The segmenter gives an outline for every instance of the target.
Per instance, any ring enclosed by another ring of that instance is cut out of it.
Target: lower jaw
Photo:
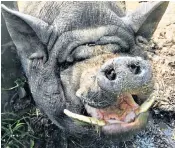
[[[146,126],[148,119],[149,113],[147,112],[146,112],[139,114],[139,115],[133,122],[127,123],[122,123],[108,124],[102,127],[102,131],[104,134],[111,135],[116,135],[128,133],[133,132],[131,133],[138,131]]]
[[[108,123],[103,120],[100,120],[96,118],[92,117],[88,117],[86,116],[73,113],[65,109],[64,112],[66,115],[73,119],[77,121],[77,120],[83,123],[87,123],[90,125],[94,125],[94,126],[99,128],[100,126],[101,131],[106,135],[113,135],[117,136],[121,134],[133,133],[133,132],[137,131],[146,126],[149,114],[148,111],[149,109],[153,104],[155,100],[155,96],[153,96],[151,95],[139,108],[136,113],[136,117],[135,117],[134,121],[130,122],[124,122]]]
[[[95,124],[89,124],[85,122],[83,122],[79,120],[78,119],[78,123],[76,119],[73,120],[75,121],[74,123],[79,125],[80,126],[87,126],[95,129],[93,130],[98,134],[100,133],[105,135],[108,136],[112,136],[114,138],[120,139],[122,142],[123,138],[124,140],[128,139],[133,135],[137,133],[142,129],[146,127],[148,120],[149,114],[148,110],[147,112],[144,112],[138,115],[133,122],[125,123],[126,122],[118,123],[112,123],[114,124],[109,123],[105,125]]]

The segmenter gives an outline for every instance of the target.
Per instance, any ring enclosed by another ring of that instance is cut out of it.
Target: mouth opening
[[[119,123],[128,123],[134,121],[135,118],[139,108],[139,106],[135,101],[131,94],[123,94],[118,97],[117,96],[116,102],[112,105],[108,107],[100,109],[95,108],[90,106],[86,104],[85,107],[86,111],[88,115],[97,119],[102,120],[108,124]],[[134,97],[137,98],[137,96]]]
[[[122,133],[128,131],[135,129],[140,129],[144,125],[147,123],[148,113],[149,108],[152,106],[155,100],[155,97],[151,95],[150,96],[143,104],[139,105],[139,100],[138,96],[125,93],[116,98],[116,102],[112,105],[108,107],[100,109],[92,107],[86,104],[85,103],[84,107],[79,115],[71,112],[66,109],[64,111],[65,114],[71,118],[78,121],[87,123],[93,125],[102,127],[102,129],[105,133],[110,134]]]
[[[91,116],[87,111],[84,106],[81,110],[80,114],[86,116]]]
[[[140,102],[140,101],[137,95],[132,95],[133,98],[135,102],[139,105],[141,105]]]

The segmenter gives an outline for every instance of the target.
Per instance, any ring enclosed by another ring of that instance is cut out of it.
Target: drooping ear
[[[127,15],[123,19],[124,22],[131,27],[136,34],[144,37],[148,39],[150,39],[154,32],[165,11],[168,5],[168,2],[158,1],[160,2],[148,2],[141,4],[142,5],[133,12]]]
[[[12,10],[8,8],[4,5],[1,5],[2,11],[3,16],[5,20],[7,28],[12,39],[14,43],[17,48],[17,51],[20,57],[24,59],[37,58],[43,58],[43,61],[46,61],[47,57],[47,52],[46,45],[49,39],[49,37],[52,31],[52,27],[50,26],[45,22],[39,19],[29,15],[21,13],[17,11]]]

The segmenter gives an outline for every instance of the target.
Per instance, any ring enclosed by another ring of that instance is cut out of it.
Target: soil
[[[155,105],[155,107],[157,107],[163,110],[170,111],[175,111],[175,18],[174,16],[174,21],[170,23],[166,22],[165,27],[159,27],[155,34],[154,35],[152,45],[152,53],[150,52],[148,53],[150,58],[150,60],[152,63],[153,70],[155,83],[155,88],[158,93],[158,99]],[[175,12],[174,15],[175,17]]]
[[[147,127],[138,134],[128,141],[119,143],[116,147],[125,148],[175,148],[175,2],[170,2],[170,3],[157,29],[154,34],[150,44],[151,50],[147,51],[150,60],[153,67],[153,71],[155,83],[155,95],[157,95],[157,100],[153,107],[151,111],[150,118]],[[35,136],[40,138],[35,141],[35,146],[33,147],[39,148],[45,147],[49,148],[66,147],[63,145],[59,145],[60,141],[65,141],[64,136],[60,136],[60,130],[43,114],[31,117],[32,123],[31,125],[36,134]],[[15,100],[12,104],[15,111],[24,110],[24,105],[29,106],[31,102],[31,97],[26,97],[30,100],[26,100],[26,103],[19,100]],[[131,9],[135,9],[133,8],[138,5],[135,5],[133,1],[130,5]],[[75,145],[76,148],[81,146]],[[62,139],[58,139],[59,136]],[[126,9],[130,10],[129,8]]]
[[[155,83],[155,95],[157,95],[157,100],[152,110],[151,109],[150,119],[147,126],[145,130],[141,131],[138,135],[134,136],[130,141],[124,142],[119,143],[118,147],[123,148],[134,148],[132,147],[141,148],[175,148],[175,2],[170,2],[170,3],[164,15],[155,32],[151,41],[150,42],[151,50],[147,51],[150,60],[153,68],[153,72]],[[54,148],[54,139],[52,133],[50,137],[45,137],[45,145],[49,145],[51,144]],[[137,5],[132,2],[129,6],[128,10],[134,9]],[[54,125],[49,125],[50,130],[56,128]],[[59,133],[53,132],[54,135]],[[80,147],[77,144],[76,147]]]
[[[145,129],[141,131],[136,135],[132,137],[129,141],[123,142],[118,143],[115,147],[116,148],[175,148],[175,134],[173,129],[175,126],[175,113],[173,112],[168,112],[157,110],[151,110],[150,118],[148,124]],[[39,137],[39,139],[35,141],[35,148],[44,148],[42,147],[49,148],[58,148],[58,147],[62,148],[66,147],[67,143],[63,142],[67,139],[64,139],[64,133],[60,132],[60,129],[59,129],[53,124],[51,122],[46,116],[42,115],[38,116],[40,117],[36,117],[36,116],[31,119],[33,124],[31,125],[36,134],[35,136]],[[75,140],[70,138],[69,141],[71,143],[67,144],[71,147],[79,148],[83,147],[78,144],[74,142],[71,141]],[[87,148],[95,148],[92,146],[88,147],[87,145]],[[62,145],[60,145],[60,141],[62,141]],[[61,136],[59,135],[62,134]],[[105,148],[107,147],[102,147]]]
[[[175,113],[175,2],[171,1],[169,4],[164,15],[163,16],[154,34],[150,43],[151,49],[152,50],[147,51],[150,60],[153,68],[153,74],[155,82],[155,95],[157,95],[157,100],[155,105],[153,106],[155,107],[165,111],[174,111]],[[131,11],[135,9],[136,9],[137,6],[138,8],[139,2],[126,2],[126,7],[127,11]]]
[[[158,148],[163,147],[167,148],[171,147],[175,148],[175,2],[170,2],[168,7],[159,24],[154,34],[150,43],[151,49],[150,51],[147,51],[149,59],[151,62],[153,69],[153,73],[155,84],[155,94],[157,97],[156,103],[155,103],[151,112],[152,118],[149,122],[147,126],[146,130],[137,136],[136,137],[136,141],[137,145],[136,147],[143,148],[141,147]],[[130,10],[134,9],[134,3],[130,3],[128,7],[129,11]],[[140,146],[137,142],[140,142]]]

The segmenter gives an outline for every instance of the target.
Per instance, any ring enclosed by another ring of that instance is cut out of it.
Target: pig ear
[[[124,18],[123,17],[124,22],[130,26],[137,35],[140,35],[148,39],[150,39],[154,32],[157,26],[165,11],[168,5],[168,2],[158,1],[160,2],[148,2],[141,4],[141,6],[135,10],[135,11],[128,15]]]
[[[12,39],[17,49],[18,54],[24,59],[31,58],[43,58],[43,60],[46,60],[47,54],[46,45],[49,39],[49,35],[51,34],[52,30],[52,29],[48,24],[41,20],[36,18],[29,15],[24,14],[17,11],[12,10],[3,5],[1,5],[2,9],[2,13],[4,17],[6,24],[7,28]]]

